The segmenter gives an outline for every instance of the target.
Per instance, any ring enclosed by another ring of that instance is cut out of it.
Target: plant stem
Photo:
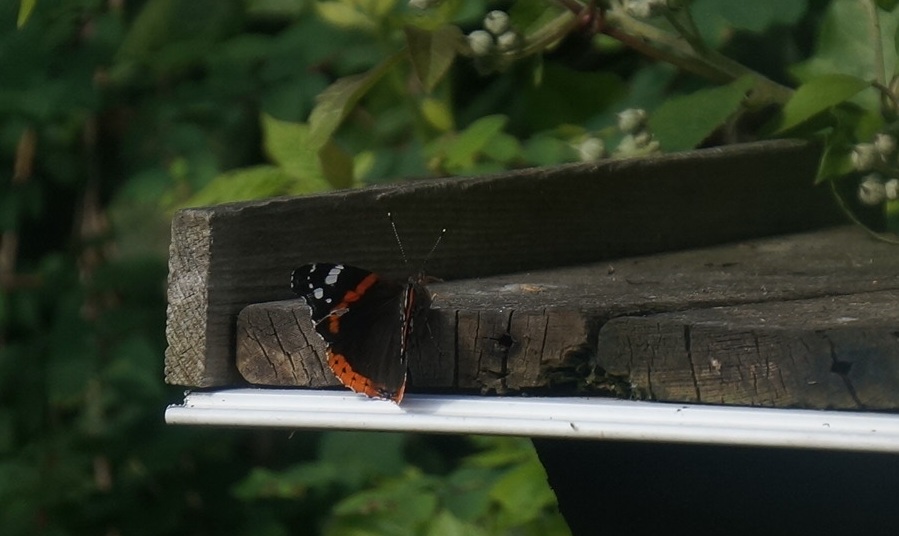
[[[696,48],[684,38],[642,21],[629,16],[620,5],[615,5],[606,12],[607,27],[602,31],[635,49],[654,58],[660,59],[701,76],[720,82],[728,82],[747,75],[756,80],[756,92],[764,96],[763,100],[783,104],[792,96],[792,90],[775,82],[735,61],[712,50]]]
[[[886,78],[882,37],[877,5],[875,0],[861,0],[867,12],[870,27],[871,39],[871,44],[874,54],[874,72],[876,80],[883,85],[887,84]]]

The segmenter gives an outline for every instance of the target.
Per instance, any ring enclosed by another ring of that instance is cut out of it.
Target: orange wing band
[[[327,354],[329,367],[341,383],[355,392],[363,394],[371,397],[391,400],[399,404],[403,398],[405,386],[405,379],[402,385],[396,390],[392,391],[386,388],[386,386],[377,384],[354,371],[343,355],[332,352],[328,349]]]
[[[333,308],[334,311],[345,311],[351,303],[358,301],[370,287],[378,281],[378,276],[372,273],[367,276],[352,290],[345,293],[343,301]],[[340,315],[329,316],[328,330],[333,334],[337,334],[339,330]]]

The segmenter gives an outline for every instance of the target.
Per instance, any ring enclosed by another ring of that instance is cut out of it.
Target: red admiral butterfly
[[[403,284],[386,280],[371,271],[349,265],[330,263],[317,263],[300,266],[291,275],[291,290],[303,297],[311,309],[311,317],[316,331],[327,344],[327,358],[329,366],[341,383],[354,391],[372,397],[388,399],[400,404],[405,390],[407,370],[407,357],[414,327],[425,319],[432,298],[422,282],[423,276],[411,277]],[[392,219],[390,219],[405,262],[405,256]],[[442,237],[442,232],[431,251],[432,253]]]

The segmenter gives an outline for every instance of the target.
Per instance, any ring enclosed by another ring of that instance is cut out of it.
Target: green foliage
[[[663,149],[670,151],[686,150],[696,146],[724,123],[738,110],[747,92],[753,85],[753,80],[748,77],[742,77],[729,85],[699,90],[690,94],[669,99],[654,112],[650,119],[650,128],[660,141]]]
[[[782,133],[811,120],[819,114],[847,101],[863,90],[870,87],[869,82],[852,76],[840,74],[829,74],[812,79],[800,86],[789,101],[784,106],[777,129],[777,133]]]
[[[541,535],[568,534],[567,530],[556,508],[555,497],[546,485],[546,476],[529,441],[509,438],[475,438],[476,452],[464,458],[454,469],[444,473],[428,473],[406,461],[399,455],[407,437],[398,434],[348,433],[328,433],[323,436],[320,456],[317,461],[298,464],[281,471],[256,470],[233,488],[233,493],[243,501],[288,503],[312,496],[324,496],[342,489],[346,497],[337,503],[323,522],[323,534],[469,534],[496,535],[514,533]]]
[[[180,399],[180,389],[163,386],[165,279],[170,214],[177,207],[325,191],[414,176],[463,175],[594,158],[603,144],[614,159],[651,153],[659,141],[666,150],[686,149],[742,126],[745,117],[774,106],[780,112],[760,131],[738,132],[743,139],[775,132],[821,140],[826,148],[818,178],[844,185],[858,176],[851,166],[852,148],[880,131],[895,133],[895,106],[890,106],[899,26],[895,1],[877,1],[880,38],[874,36],[865,3],[851,0],[746,3],[735,0],[696,0],[679,12],[639,20],[603,1],[606,35],[595,35],[589,11],[567,11],[562,2],[516,1],[508,14],[515,37],[488,36],[488,50],[478,57],[468,39],[494,3],[447,0],[425,11],[396,0],[270,0],[99,2],[92,0],[23,0],[0,5],[0,227],[0,522],[3,534],[293,534],[299,530],[329,534],[565,534],[538,462],[526,442],[509,439],[459,439],[390,435],[246,432],[165,427],[160,418],[165,405]],[[618,131],[615,114],[632,107],[646,108],[654,137]],[[889,200],[866,215],[886,230],[899,229],[897,200]],[[765,60],[758,73],[722,56]],[[627,43],[679,70],[630,52]],[[760,53],[760,43],[779,43]]]

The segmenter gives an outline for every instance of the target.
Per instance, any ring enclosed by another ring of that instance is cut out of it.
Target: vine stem
[[[899,239],[893,237],[893,235],[876,231],[872,229],[862,222],[848,206],[843,198],[837,190],[836,185],[834,180],[829,180],[831,191],[841,211],[854,223],[863,229],[869,235],[878,240],[892,244],[899,245]]]
[[[875,0],[860,0],[865,8],[868,16],[872,47],[874,54],[874,69],[877,82],[883,85],[887,83],[886,78],[883,47],[881,29],[877,5]]]
[[[612,8],[606,11],[607,26],[603,28],[603,32],[646,55],[665,61],[690,72],[720,82],[729,82],[744,76],[751,76],[756,82],[756,90],[770,101],[783,104],[792,96],[793,90],[777,83],[739,63],[715,51],[704,48],[698,49],[684,36],[677,35],[650,24],[629,16],[620,3],[614,3]]]

